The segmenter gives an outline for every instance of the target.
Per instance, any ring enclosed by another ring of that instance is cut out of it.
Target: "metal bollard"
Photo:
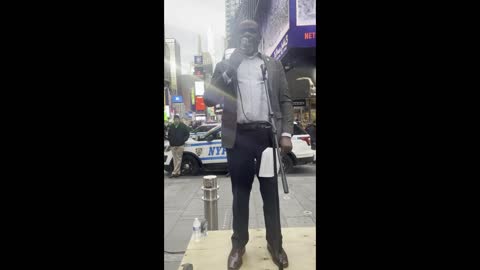
[[[208,230],[218,230],[218,206],[217,202],[220,196],[217,193],[219,187],[217,184],[217,177],[214,175],[203,176],[203,183],[202,190],[204,191],[204,195],[201,197],[204,202],[204,212],[205,218],[208,223]]]

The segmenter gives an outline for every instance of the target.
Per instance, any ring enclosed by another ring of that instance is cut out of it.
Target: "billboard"
[[[204,94],[204,81],[195,81],[195,95],[198,96],[203,96]]]
[[[194,56],[194,64],[197,65],[202,65],[203,63],[203,56]]]
[[[183,97],[181,96],[172,96],[172,103],[183,103]]]
[[[205,110],[205,105],[204,100],[202,96],[197,96],[196,99],[195,106],[197,111],[201,111]]]
[[[290,28],[288,32],[289,37],[289,41],[288,48],[301,48],[316,47],[316,0],[290,0]]]
[[[296,26],[316,25],[316,1],[314,0],[296,0]]]
[[[289,48],[301,48],[316,47],[316,0],[271,0],[271,4],[269,10],[265,11],[266,15],[261,22],[262,42],[260,46],[262,52],[278,60],[282,58],[287,52]]]
[[[170,116],[170,107],[171,106],[167,105],[165,107],[164,113],[164,117],[168,118],[167,119],[167,121]]]
[[[272,54],[272,57],[276,59],[280,59],[284,56],[287,51],[288,47],[288,35],[287,33],[275,49]]]

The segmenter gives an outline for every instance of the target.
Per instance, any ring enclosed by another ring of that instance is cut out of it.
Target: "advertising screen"
[[[201,111],[205,110],[205,105],[203,97],[199,96],[196,97],[196,101],[195,103],[196,109],[197,111]]]
[[[183,97],[181,96],[172,96],[172,103],[183,103]]]
[[[166,105],[165,108],[164,113],[168,120],[168,117],[170,117],[170,109],[169,105]]]
[[[316,1],[310,0],[290,0],[290,28],[288,33],[289,37],[288,48],[299,48],[316,47]]]
[[[195,95],[198,96],[203,96],[204,94],[204,81],[195,81]]]
[[[203,63],[203,56],[194,56],[194,61],[195,65],[202,65]]]
[[[316,1],[312,0],[296,0],[296,26],[316,25]]]

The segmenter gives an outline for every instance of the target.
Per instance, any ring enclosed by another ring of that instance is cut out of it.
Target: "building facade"
[[[226,35],[225,40],[226,38],[226,48],[230,47],[230,45],[232,42],[232,36],[233,28],[235,21],[235,17],[239,7],[243,1],[244,2],[246,1],[244,0],[225,0],[225,19],[226,25],[225,23],[226,28],[225,31]]]
[[[165,41],[164,43],[164,83],[163,87],[164,95],[164,120],[168,121],[168,119],[170,115],[170,106],[171,102],[170,98],[171,96],[170,83],[171,79],[170,66],[170,51]]]
[[[181,95],[181,83],[179,77],[182,73],[181,68],[181,62],[180,45],[176,39],[172,38],[166,38],[165,40],[166,46],[169,52],[169,62],[170,78],[169,89],[172,96],[177,96]],[[185,107],[183,103],[173,103],[170,96],[170,112],[174,114],[184,115]]]
[[[166,37],[165,42],[169,51],[170,79],[170,89],[174,92],[172,93],[177,94],[178,90],[179,89],[180,89],[179,83],[178,76],[181,75],[181,61],[180,46],[177,40],[172,38],[167,38]]]

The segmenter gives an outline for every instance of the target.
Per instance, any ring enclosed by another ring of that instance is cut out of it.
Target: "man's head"
[[[251,56],[258,52],[258,47],[261,38],[258,25],[255,21],[251,20],[244,20],[238,25],[236,33],[238,38],[239,46],[238,48],[246,55]]]
[[[180,122],[180,118],[179,115],[175,115],[174,118],[174,122],[177,126]]]

